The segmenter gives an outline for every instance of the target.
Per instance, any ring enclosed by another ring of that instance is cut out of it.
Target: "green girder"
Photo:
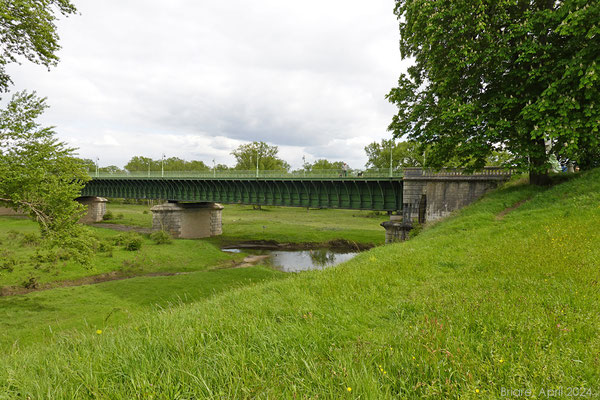
[[[320,179],[310,178],[305,179],[263,178],[256,179],[246,178],[155,178],[125,177],[98,177],[88,182],[82,192],[82,196],[93,196],[115,198],[142,199],[159,199],[184,202],[211,202],[227,204],[242,204],[268,206],[279,206],[397,211],[402,209],[402,201],[403,183],[402,178],[356,178],[338,179],[324,178]]]

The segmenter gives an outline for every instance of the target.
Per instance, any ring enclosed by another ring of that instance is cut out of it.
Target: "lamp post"
[[[306,176],[306,165],[305,156],[304,154],[302,158],[303,160],[303,175]]]
[[[99,173],[99,159],[97,156],[96,161],[96,177],[98,177]]]
[[[257,147],[256,158],[256,176],[258,179],[259,175],[259,151]]]
[[[213,161],[213,177],[216,177],[216,166],[215,159],[211,160]]]
[[[393,177],[393,137],[390,141],[390,177]]]
[[[162,156],[161,169],[161,177],[164,177],[164,165],[165,155],[163,152]]]
[[[148,177],[150,177],[151,161],[148,161]]]

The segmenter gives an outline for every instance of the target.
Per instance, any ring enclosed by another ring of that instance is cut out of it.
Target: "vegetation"
[[[0,217],[0,292],[2,288],[21,287],[33,276],[39,287],[47,286],[51,287],[60,286],[61,282],[81,280],[91,276],[110,274],[117,276],[132,276],[137,275],[201,271],[209,268],[229,265],[240,257],[239,255],[224,253],[216,246],[208,242],[199,240],[177,240],[168,246],[156,246],[154,240],[135,233],[121,233],[111,230],[91,227],[87,231],[88,239],[95,244],[95,250],[89,265],[83,265],[71,254],[62,250],[50,252],[39,241],[40,237],[36,232],[36,224],[28,220],[15,217]],[[135,246],[140,246],[137,250],[131,251]]]
[[[511,161],[518,167],[529,171],[532,183],[546,183],[551,153],[561,160],[578,161],[586,157],[587,149],[599,147],[600,109],[597,104],[600,99],[600,65],[596,63],[600,49],[599,32],[600,3],[583,0],[496,2],[470,2],[414,0],[397,0],[395,10],[400,26],[400,50],[403,58],[414,58],[415,62],[406,74],[401,74],[397,88],[391,90],[387,98],[399,108],[389,128],[397,138],[405,135],[429,147],[428,164],[436,167],[453,158],[470,167],[481,168],[492,151],[508,151],[515,156]]]
[[[409,398],[498,398],[504,389],[535,391],[575,387],[598,393],[600,339],[600,317],[597,312],[600,250],[600,208],[600,169],[547,189],[517,184],[495,192],[446,221],[433,225],[408,242],[373,249],[338,267],[295,275],[290,278],[224,293],[191,305],[169,309],[119,329],[55,338],[52,345],[8,353],[0,365],[0,397],[221,398]]]
[[[89,178],[82,163],[72,155],[74,150],[57,140],[52,128],[40,126],[37,120],[46,108],[45,99],[23,92],[15,94],[4,110],[0,110],[0,197],[0,201],[9,207],[27,213],[38,222],[44,240],[48,247],[65,247],[77,252],[84,259],[90,257],[92,243],[86,242],[82,228],[76,224],[84,211],[84,207],[75,201],[80,194],[82,188]]]
[[[55,65],[58,60],[57,52],[60,48],[55,24],[56,14],[69,15],[75,13],[76,9],[69,0],[48,0],[41,4],[37,1],[29,0],[14,1],[10,0],[0,2],[0,43],[2,43],[0,55],[0,92],[7,92],[12,81],[5,68],[7,64],[19,62],[19,58],[23,58],[31,62],[49,67]]]
[[[277,156],[278,152],[278,147],[269,145],[264,142],[258,142],[254,142],[238,146],[238,148],[231,153],[236,158],[236,164],[235,169],[242,170],[254,170],[258,168],[260,170],[283,170],[288,171],[290,167],[288,163]]]
[[[259,211],[255,210],[250,206],[226,204],[222,214],[223,226],[223,234],[208,240],[215,243],[227,243],[257,240],[272,240],[283,243],[324,242],[332,240],[341,239],[364,244],[383,244],[384,238],[384,229],[378,224],[390,218],[385,213],[351,210],[315,209],[284,207],[264,207]],[[152,224],[152,214],[147,212],[150,207],[141,205],[126,205],[113,202],[109,202],[107,208],[110,212],[123,214],[123,219],[106,221],[146,228],[150,228]]]

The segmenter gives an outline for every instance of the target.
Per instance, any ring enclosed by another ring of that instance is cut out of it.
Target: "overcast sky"
[[[168,156],[234,165],[230,152],[240,144],[256,140],[279,146],[281,156],[294,167],[300,167],[304,154],[308,162],[320,158],[347,161],[352,168],[363,168],[366,161],[364,145],[390,137],[386,129],[396,109],[384,98],[406,66],[400,59],[398,47],[398,26],[393,12],[394,0],[308,0],[291,2],[283,0],[211,0],[118,0],[74,0],[81,14],[59,21],[61,41],[60,64],[48,72],[44,67],[28,64],[8,67],[17,89],[35,89],[41,96],[47,96],[51,107],[44,116],[43,123],[56,126],[61,139],[78,148],[81,157],[99,159],[100,166],[113,165],[123,166],[134,154],[159,159],[163,153]]]

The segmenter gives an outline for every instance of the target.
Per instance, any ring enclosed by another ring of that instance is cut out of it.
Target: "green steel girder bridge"
[[[165,172],[95,173],[83,189],[82,196],[139,199],[160,199],[179,202],[206,202],[232,204],[350,209],[389,211],[397,211],[402,209],[403,197],[403,184],[401,172],[379,171],[352,171],[344,172],[327,170],[309,173],[289,173],[278,171],[220,171],[198,172]]]

